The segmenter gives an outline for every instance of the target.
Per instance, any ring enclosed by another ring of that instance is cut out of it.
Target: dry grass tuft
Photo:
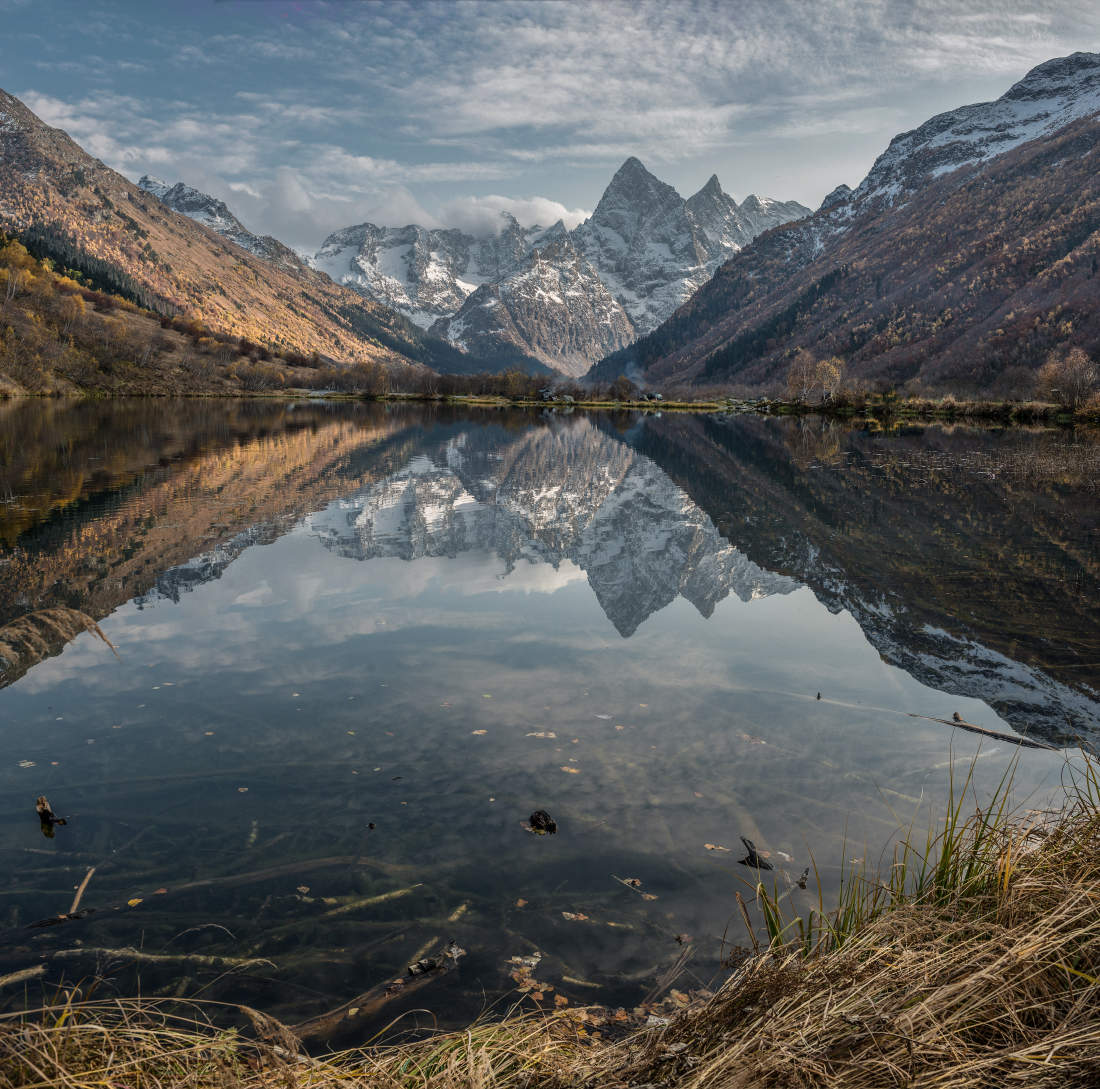
[[[965,814],[968,780],[935,836],[903,843],[886,875],[850,874],[839,908],[816,921],[784,920],[780,898],[759,886],[756,901],[768,947],[746,961],[706,1005],[617,1043],[591,1043],[568,1017],[511,1017],[411,1044],[371,1046],[318,1059],[299,1054],[296,1041],[268,1018],[250,1014],[262,1041],[216,1029],[197,1005],[189,1017],[169,1016],[156,1003],[64,1003],[0,1019],[0,1086],[4,1089],[160,1089],[172,1086],[218,1089],[377,1087],[384,1089],[763,1089],[880,1089],[891,1086],[954,1089],[977,1086],[1092,1089],[1100,1083],[1100,768],[1087,758],[1066,768],[1071,780],[1064,811],[1054,814],[1010,814],[1006,781],[991,802]]]

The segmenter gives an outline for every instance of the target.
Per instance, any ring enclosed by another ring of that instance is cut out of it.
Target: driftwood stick
[[[81,947],[72,949],[58,950],[45,954],[51,959],[66,959],[93,956],[123,959],[144,964],[159,965],[187,965],[217,969],[237,968],[264,965],[277,970],[277,966],[272,961],[264,959],[250,959],[198,954],[156,954],[143,952],[132,947],[109,948],[101,947]]]
[[[445,967],[417,975],[398,977],[377,985],[335,1009],[299,1024],[292,1026],[293,1033],[304,1041],[308,1041],[328,1038],[371,1019],[390,1002],[418,991],[449,970]]]
[[[1027,738],[1006,734],[975,725],[959,719],[955,720],[950,720],[916,714],[909,712],[907,716],[935,722],[1019,746],[1036,749],[1058,751],[1057,746]]]
[[[423,883],[416,883],[412,885],[362,899],[355,900],[324,912],[321,918],[329,918],[353,912],[363,908],[405,896],[423,887]]]
[[[68,913],[70,915],[77,911],[81,900],[86,889],[90,881],[96,870],[96,866],[92,866],[88,870],[85,876],[77,889]]]
[[[306,870],[365,864],[369,861],[356,856],[333,856],[320,859],[305,860],[241,874],[231,874],[184,883],[150,894],[158,897],[170,894],[217,886],[230,886],[243,885],[273,878],[294,875]],[[41,928],[85,918],[91,915],[126,910],[146,901],[146,897],[135,897],[123,903],[100,908],[89,908],[50,917],[27,924],[28,928]],[[7,932],[0,932],[0,939],[4,938]]]
[[[16,984],[40,977],[45,973],[46,969],[45,964],[40,964],[32,967],[17,971],[0,977],[0,988],[10,985]]]

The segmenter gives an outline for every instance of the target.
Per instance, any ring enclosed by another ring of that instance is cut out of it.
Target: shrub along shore
[[[196,1003],[105,1000],[82,1003],[75,992],[62,993],[44,1008],[0,1016],[0,1086],[133,1089],[259,1089],[268,1086],[405,1089],[749,1089],[753,1087],[921,1087],[1020,1086],[1092,1089],[1100,1078],[1100,765],[1082,755],[1066,764],[1064,805],[1054,812],[1009,811],[1007,781],[987,804],[977,807],[969,780],[955,786],[943,823],[923,837],[911,828],[882,871],[849,873],[837,906],[790,918],[785,891],[760,884],[737,901],[756,942],[715,994],[690,1004],[666,1022],[613,1038],[616,1012],[594,1008],[511,1016],[411,1043],[374,1046],[322,1056],[307,1055],[289,1030],[251,1010],[252,1033],[216,1029],[211,1022],[222,1011]]]

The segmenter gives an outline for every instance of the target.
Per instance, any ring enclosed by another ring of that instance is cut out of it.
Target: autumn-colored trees
[[[832,400],[839,391],[845,375],[844,361],[835,356],[819,360],[809,351],[804,348],[796,352],[788,369],[786,381],[788,395],[793,399],[804,402],[819,398],[824,401]]]
[[[1080,347],[1061,352],[1052,352],[1037,374],[1037,386],[1040,395],[1074,412],[1085,404],[1100,385],[1100,369]]]

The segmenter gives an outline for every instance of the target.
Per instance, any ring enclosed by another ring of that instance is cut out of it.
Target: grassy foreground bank
[[[212,1028],[204,1006],[115,1001],[79,1002],[63,995],[54,1006],[0,1017],[0,1087],[259,1089],[267,1086],[409,1089],[622,1089],[645,1086],[684,1089],[745,1089],[749,1087],[1024,1086],[1082,1089],[1100,1084],[1100,769],[1088,760],[1067,765],[1065,806],[1058,812],[1008,812],[1007,787],[981,808],[963,783],[935,836],[909,835],[879,873],[850,873],[837,908],[802,919],[784,918],[782,891],[757,885],[737,905],[754,924],[760,943],[712,998],[663,1024],[615,1041],[598,1038],[599,1011],[514,1017],[406,1045],[373,1047],[317,1058],[306,1055],[286,1028],[250,1010],[255,1037]]]

